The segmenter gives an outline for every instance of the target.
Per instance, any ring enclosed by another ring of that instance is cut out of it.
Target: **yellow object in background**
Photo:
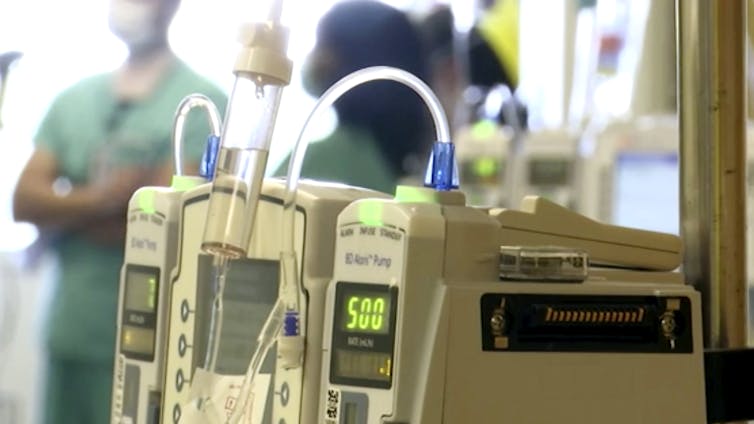
[[[519,39],[519,0],[497,0],[497,2],[487,11],[478,24],[478,28],[481,35],[493,50],[503,66],[510,74],[514,86],[518,85]]]

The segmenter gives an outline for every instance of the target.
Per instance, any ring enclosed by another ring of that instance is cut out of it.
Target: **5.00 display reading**
[[[390,307],[390,297],[368,293],[362,293],[360,294],[350,294],[345,297],[345,309],[343,330],[357,332],[377,333],[388,334]]]

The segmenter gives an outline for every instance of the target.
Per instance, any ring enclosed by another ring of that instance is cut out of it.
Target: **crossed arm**
[[[113,245],[124,242],[127,204],[134,191],[141,186],[150,185],[168,185],[172,170],[168,164],[158,168],[131,167],[113,171],[107,181],[96,181],[81,185],[75,185],[65,193],[57,193],[53,187],[60,174],[58,162],[53,153],[43,148],[39,148],[32,155],[22,172],[16,187],[13,198],[13,211],[15,220],[34,223],[41,232],[78,232],[98,243],[105,245]]]

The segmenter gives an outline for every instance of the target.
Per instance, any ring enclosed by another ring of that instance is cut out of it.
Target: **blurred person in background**
[[[35,224],[59,259],[56,287],[48,317],[45,340],[48,358],[44,413],[46,423],[100,424],[109,422],[120,268],[123,261],[127,204],[135,189],[147,185],[168,185],[172,171],[172,149],[170,137],[174,112],[182,97],[195,92],[206,94],[223,109],[226,102],[224,94],[207,80],[194,72],[173,53],[168,42],[168,29],[181,0],[111,0],[109,10],[109,28],[128,48],[127,60],[114,72],[86,78],[60,93],[50,107],[35,137],[35,149],[18,180],[13,201],[14,219]],[[190,119],[187,123],[184,153],[187,164],[199,164],[209,129],[204,119]]]
[[[482,2],[483,13],[467,33],[456,33],[452,9],[447,5],[436,5],[418,22],[423,42],[429,58],[431,78],[431,86],[441,101],[455,130],[483,119],[509,125],[518,124],[526,127],[526,108],[515,99],[506,99],[518,114],[515,122],[508,122],[513,116],[500,110],[494,111],[494,116],[486,116],[490,111],[485,109],[488,94],[504,85],[510,94],[516,91],[518,83],[518,0],[486,0]]]
[[[424,165],[432,142],[431,121],[422,101],[411,89],[392,81],[369,82],[350,91],[334,104],[338,119],[338,126],[332,134],[310,146],[303,164],[302,177],[339,182],[368,188],[392,194],[399,179],[424,172]],[[312,95],[318,97],[338,80],[355,71],[372,66],[384,65],[403,69],[428,82],[428,65],[419,33],[405,13],[377,1],[351,0],[338,3],[322,17],[318,25],[316,45],[304,64],[303,75],[304,87]],[[281,174],[287,170],[287,159],[276,173]]]
[[[427,56],[430,69],[430,85],[438,97],[448,117],[451,126],[455,126],[455,110],[463,105],[461,101],[465,83],[462,68],[463,64],[456,52],[455,40],[454,19],[451,9],[448,5],[436,5],[423,17],[417,22]]]
[[[470,123],[479,118],[494,118],[505,124],[524,131],[527,127],[528,114],[525,106],[512,96],[499,105],[500,110],[494,116],[483,116],[490,113],[484,104],[489,94],[504,85],[509,93],[515,93],[518,87],[519,79],[519,0],[483,0],[482,5],[484,10],[480,18],[469,31],[465,44],[467,50],[464,54],[467,62],[466,71],[469,86],[479,91],[479,95],[466,96],[471,112]],[[509,113],[505,113],[504,108],[508,108]]]
[[[518,85],[519,77],[518,73],[519,47],[519,0],[483,0],[484,13],[471,29],[468,35],[468,67],[470,84],[487,87],[500,84],[508,86],[511,91],[515,91]]]

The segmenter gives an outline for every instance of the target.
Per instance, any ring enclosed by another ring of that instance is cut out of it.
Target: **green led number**
[[[359,314],[356,308],[356,304],[358,303],[359,298],[354,296],[349,299],[348,303],[348,307],[349,321],[346,325],[347,329],[356,329]]]
[[[383,315],[385,307],[385,302],[383,298],[377,298],[374,302],[373,308],[373,312],[371,320],[371,325],[372,329],[377,331],[382,329],[383,321]]]
[[[369,328],[370,324],[370,319],[372,303],[371,298],[363,298],[360,303],[360,314],[358,320],[358,328],[362,330]]]
[[[149,288],[148,307],[152,309],[155,309],[156,287],[157,283],[155,278],[149,278],[148,280]]]
[[[346,328],[350,330],[373,331],[381,331],[384,322],[385,304],[385,299],[380,297],[377,298],[352,296],[348,300],[347,304],[349,320],[346,324]]]

